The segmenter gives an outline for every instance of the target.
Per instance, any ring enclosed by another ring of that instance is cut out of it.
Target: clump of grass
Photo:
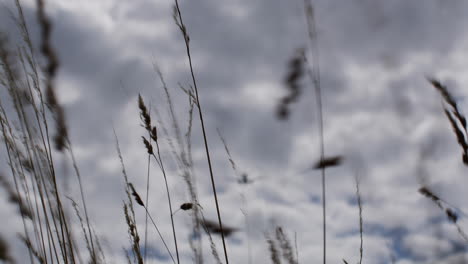
[[[56,149],[63,153],[65,149],[69,151],[79,184],[92,251],[91,259],[96,259],[93,243],[94,237],[93,232],[90,227],[81,179],[68,136],[64,112],[55,95],[54,79],[58,68],[58,60],[50,43],[51,31],[51,23],[45,12],[45,3],[37,0],[37,10],[39,25],[41,32],[41,50],[46,62],[46,66],[42,72],[36,62],[35,54],[23,13],[19,0],[15,0],[17,11],[15,21],[22,35],[24,43],[19,44],[16,50],[6,48],[6,42],[3,38],[0,42],[1,76],[0,85],[4,86],[7,90],[12,109],[5,109],[5,105],[0,100],[1,124],[3,137],[14,184],[15,198],[36,216],[32,219],[27,214],[22,213],[24,233],[23,237],[28,246],[31,262],[33,262],[33,256],[47,263],[52,262],[74,263],[80,256],[76,252],[77,247],[65,209],[63,205],[52,155],[51,141],[55,141]],[[56,133],[54,137],[49,136],[48,116],[52,116],[56,123]],[[32,220],[32,225],[25,224],[26,218]],[[45,89],[45,98],[43,94],[42,89]],[[46,77],[41,79],[42,73]]]

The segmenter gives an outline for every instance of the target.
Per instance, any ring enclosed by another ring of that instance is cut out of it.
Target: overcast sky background
[[[341,263],[343,258],[354,264],[359,260],[359,222],[354,181],[355,174],[360,174],[364,223],[364,263],[390,263],[393,255],[398,264],[421,263],[463,263],[468,254],[466,244],[438,208],[417,192],[421,179],[439,195],[464,212],[468,212],[467,172],[461,160],[461,150],[443,112],[440,96],[424,77],[436,77],[449,87],[465,114],[468,76],[468,0],[387,1],[357,0],[313,0],[315,8],[323,94],[326,155],[344,155],[344,163],[339,167],[327,170],[328,263]],[[322,258],[322,232],[320,171],[307,170],[320,157],[315,99],[312,86],[306,82],[299,102],[293,106],[291,119],[283,123],[275,117],[276,106],[286,91],[283,82],[287,72],[287,62],[298,48],[306,47],[307,38],[302,0],[240,0],[220,1],[210,0],[182,1],[180,6],[189,35],[193,60],[213,161],[223,221],[226,225],[240,228],[227,242],[231,263],[247,263],[247,235],[250,240],[253,263],[270,263],[265,236],[280,224],[293,242],[296,232],[300,263],[319,263]],[[47,1],[46,10],[53,23],[53,44],[59,55],[60,67],[56,82],[60,100],[66,109],[67,123],[83,177],[89,212],[94,227],[103,240],[109,263],[124,263],[122,247],[130,247],[122,207],[124,188],[112,128],[116,130],[130,179],[142,194],[145,188],[147,156],[141,141],[144,130],[140,125],[137,103],[138,93],[167,122],[167,106],[161,84],[152,63],[159,65],[171,92],[180,125],[185,130],[188,120],[187,96],[177,87],[190,85],[190,75],[183,39],[172,18],[172,1],[152,0],[55,1]],[[213,220],[216,216],[198,119],[195,115],[193,139],[198,191],[205,216]],[[157,167],[152,166],[150,210],[169,241],[172,237],[162,176]],[[20,219],[12,205],[0,202],[0,213],[3,223],[0,233],[11,241],[17,241],[15,232],[22,232]],[[187,242],[190,218],[186,212],[178,212],[176,219],[183,263],[191,263],[191,253]],[[184,181],[175,170],[170,170],[169,180],[174,206],[189,200]],[[251,185],[239,185],[217,133],[217,127],[224,136],[239,170],[255,180]],[[10,32],[12,39],[20,39],[5,7],[14,8],[13,1],[1,0],[0,30]],[[156,234],[150,227],[149,232],[153,254],[150,263],[170,263]],[[34,0],[21,1],[35,42],[38,38]],[[67,175],[71,194],[78,197],[71,166],[63,164],[63,175]],[[17,259],[26,251],[18,242],[12,242]],[[209,251],[205,240],[205,263],[214,263]],[[468,220],[462,215],[459,224],[468,230]],[[144,212],[139,209],[137,217],[143,228]],[[166,150],[163,156],[169,165],[173,156]],[[241,210],[246,211],[250,232],[246,233],[245,218]],[[216,237],[217,248],[222,256],[222,242]],[[6,174],[9,168],[5,167],[0,171]]]

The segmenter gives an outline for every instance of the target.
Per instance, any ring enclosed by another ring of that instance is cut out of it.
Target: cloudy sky
[[[456,98],[462,112],[466,109],[468,56],[468,2],[463,0],[389,1],[355,0],[314,0],[323,102],[326,155],[342,155],[344,160],[341,166],[327,170],[327,247],[329,263],[356,263],[359,259],[359,213],[356,200],[355,177],[359,174],[363,208],[365,263],[418,263],[465,263],[466,243],[438,207],[417,192],[423,182],[460,212],[459,226],[468,230],[468,221],[462,212],[468,212],[467,171],[461,160],[461,150],[443,112],[440,95],[426,80],[426,76],[435,77],[442,81]],[[278,102],[287,92],[284,84],[288,62],[298,49],[308,47],[307,30],[302,0],[240,0],[220,1],[210,0],[182,1],[180,6],[189,35],[195,75],[197,79],[213,161],[223,223],[240,229],[226,240],[231,263],[248,263],[249,247],[252,263],[270,263],[266,234],[273,234],[275,226],[281,226],[292,242],[296,239],[300,263],[319,263],[322,259],[321,171],[308,170],[320,157],[319,127],[313,87],[307,77],[301,81],[303,93],[292,109],[289,121],[279,121],[275,115]],[[59,56],[60,66],[56,82],[60,101],[64,105],[71,138],[83,179],[90,217],[94,228],[101,237],[110,263],[124,263],[123,247],[129,248],[127,229],[123,215],[122,202],[125,197],[121,168],[115,148],[114,127],[119,139],[130,181],[143,193],[146,185],[147,154],[141,141],[144,131],[139,118],[137,98],[141,94],[157,119],[169,129],[168,135],[162,133],[163,157],[169,169],[169,183],[174,205],[178,206],[189,199],[185,183],[174,165],[174,158],[167,143],[172,136],[167,101],[154,65],[158,65],[171,93],[178,122],[184,134],[189,120],[188,96],[178,87],[192,85],[183,38],[172,17],[173,0],[135,0],[67,1],[49,0],[45,8],[53,23],[53,44]],[[206,217],[214,220],[216,215],[198,116],[193,119],[192,151],[201,206]],[[166,238],[172,236],[163,179],[157,165],[151,167],[150,210]],[[15,210],[1,194],[0,214],[5,224],[0,227],[1,234],[14,241],[22,228]],[[183,263],[191,263],[192,255],[188,244],[190,218],[186,212],[178,212],[175,218]],[[15,10],[13,0],[1,0],[0,30],[9,32],[12,40],[20,38],[7,12],[8,8]],[[171,263],[154,230],[149,229],[151,263]],[[247,185],[238,184],[236,174],[232,169],[217,130],[221,131],[240,173],[246,173],[254,182]],[[35,42],[39,40],[34,0],[23,0],[22,4]],[[63,176],[67,181],[70,195],[79,198],[70,163],[59,158]],[[14,255],[20,260],[25,248],[13,241]],[[205,239],[205,263],[214,263]],[[137,216],[141,229],[144,225],[144,210],[138,210]],[[221,240],[214,237],[219,251],[222,256]]]

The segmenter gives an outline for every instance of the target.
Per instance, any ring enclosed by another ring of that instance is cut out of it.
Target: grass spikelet
[[[221,235],[222,234],[226,237],[230,236],[232,234],[239,229],[236,228],[227,226],[223,226],[223,228],[220,227],[219,224],[213,221],[204,219],[204,225],[207,230],[213,233]]]
[[[339,166],[342,162],[343,159],[342,156],[334,156],[330,157],[326,157],[316,162],[314,166],[312,167],[315,169],[322,169],[330,167]]]
[[[151,155],[155,154],[154,153],[153,148],[150,142],[143,136],[142,135],[142,139],[148,154]]]
[[[457,231],[464,240],[468,243],[468,236],[462,228],[457,222],[459,218],[458,212],[457,214],[455,210],[456,209],[451,208],[448,203],[443,200],[426,187],[423,187],[419,189],[419,191],[422,195],[432,200],[445,214],[448,220],[454,224],[457,230]],[[445,207],[444,204],[448,204]]]
[[[180,209],[185,210],[183,211],[189,210],[193,208],[193,203],[185,203],[181,205],[180,208]]]
[[[148,110],[140,94],[138,96],[138,106],[140,110],[140,117],[143,122],[143,125],[147,131],[151,131],[152,130],[151,125],[151,118]]]
[[[143,259],[141,254],[141,250],[139,245],[140,239],[135,222],[134,223],[134,218],[130,215],[127,204],[124,204],[124,213],[126,221],[128,227],[128,231],[132,242],[132,250],[134,254],[134,258],[136,258],[138,262],[138,264],[143,264]]]
[[[418,192],[434,201],[435,202],[439,202],[440,200],[441,199],[430,190],[426,187],[421,187],[418,191]]]
[[[445,211],[448,219],[452,222],[455,223],[457,223],[458,218],[458,214],[453,210],[451,208],[447,208]]]
[[[11,263],[11,264],[15,263],[11,256],[10,257],[9,251],[9,247],[6,241],[0,235],[0,260],[6,261],[4,262],[7,263]]]
[[[136,191],[132,183],[129,183],[129,187],[131,188],[132,193],[131,193],[134,197],[136,202],[140,205],[144,207],[144,204],[140,196]]]
[[[221,140],[223,145],[229,161],[233,170],[237,177],[240,177],[240,173],[239,172],[236,164],[231,154],[226,141],[221,132],[218,128],[217,131],[218,135]]]
[[[150,136],[153,141],[157,142],[158,138],[158,135],[156,126],[153,126],[150,132]]]
[[[283,231],[282,227],[277,227],[276,230],[276,238],[279,244],[284,259],[290,264],[297,264],[297,262],[294,258],[294,254],[293,249],[289,240],[286,235]]]
[[[468,135],[467,128],[467,124],[465,116],[461,113],[455,100],[448,90],[446,86],[442,85],[438,80],[431,78],[427,78],[428,80],[436,90],[438,90],[445,102],[444,107],[444,112],[447,117],[456,136],[458,144],[462,147],[462,160],[464,164],[468,166],[468,141],[467,137]]]
[[[267,236],[266,239],[267,245],[268,243],[268,248],[270,255],[271,260],[273,264],[281,264],[280,255],[280,254],[277,248],[275,241]]]
[[[441,201],[442,201],[436,194],[427,187],[422,186],[418,191],[421,194],[426,197],[430,199],[442,210],[444,210],[444,207]]]

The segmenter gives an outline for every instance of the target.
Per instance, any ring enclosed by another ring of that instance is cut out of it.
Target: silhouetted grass
[[[2,141],[11,179],[0,173],[0,185],[21,218],[23,230],[19,237],[26,248],[30,263],[63,263],[67,264],[84,263],[99,264],[107,262],[98,237],[92,226],[81,175],[73,150],[64,109],[57,98],[55,81],[60,64],[59,59],[51,41],[52,23],[46,13],[46,6],[43,0],[36,0],[38,23],[40,34],[40,54],[36,54],[20,1],[15,0],[16,11],[15,20],[22,37],[21,43],[16,46],[9,42],[8,36],[0,32],[0,87],[5,88],[5,96],[0,97],[0,122]],[[173,103],[170,91],[159,68],[154,64],[154,69],[160,80],[169,114],[165,117],[159,115],[161,106],[152,109],[145,104],[144,96],[138,95],[139,116],[144,132],[142,143],[148,156],[145,200],[141,197],[128,177],[116,132],[114,131],[117,155],[121,165],[126,197],[122,205],[129,241],[129,250],[124,249],[127,262],[142,264],[147,263],[148,237],[146,226],[143,249],[134,204],[143,207],[147,223],[149,219],[173,263],[181,263],[178,241],[174,218],[184,212],[191,215],[192,234],[188,241],[193,254],[193,262],[203,264],[202,234],[208,238],[211,254],[216,263],[222,264],[213,237],[221,236],[225,262],[229,263],[226,239],[240,232],[245,232],[248,246],[248,263],[252,262],[249,233],[254,231],[249,228],[246,210],[242,211],[245,217],[246,228],[223,225],[213,169],[199,89],[192,61],[192,54],[187,26],[184,22],[179,2],[175,0],[173,12],[175,22],[182,34],[191,77],[191,85],[179,87],[188,98],[188,121],[180,124],[175,112],[180,106]],[[284,83],[288,93],[279,103],[275,113],[279,119],[285,120],[291,116],[291,104],[298,102],[305,88],[304,77],[308,77],[314,89],[317,109],[320,158],[311,164],[311,168],[321,170],[323,264],[327,258],[326,169],[341,165],[344,158],[340,155],[325,156],[324,120],[318,44],[314,6],[309,0],[303,0],[309,44],[308,49],[299,49],[289,61]],[[205,152],[217,215],[216,221],[206,219],[199,201],[195,183],[194,166],[192,154],[193,111],[198,113]],[[172,252],[153,216],[161,217],[159,209],[156,216],[149,213],[150,195],[150,176],[155,173],[150,170],[152,160],[158,165],[164,180],[174,245]],[[462,150],[462,162],[468,166],[468,135],[466,118],[454,97],[446,86],[436,79],[428,78],[429,83],[440,93],[443,100],[444,112]],[[299,264],[299,256],[296,235],[294,248],[284,227],[276,227],[271,234],[265,234],[265,247],[272,263]],[[168,181],[171,170],[166,170],[165,148],[159,144],[167,144],[169,153],[174,159],[174,166],[185,182],[189,198],[173,212],[170,188]],[[463,241],[468,243],[468,236],[459,222],[463,215],[461,210],[449,204],[427,186],[422,186],[418,192],[433,202],[456,228]],[[76,177],[80,200],[68,196],[63,187],[59,185],[54,155],[61,155],[72,164]],[[359,180],[356,176],[355,183],[359,220],[359,264],[363,263],[364,245],[363,236],[364,232],[363,205]],[[218,132],[230,163],[238,182],[244,187],[253,182],[247,173],[241,173],[223,136]],[[16,263],[11,254],[11,242],[0,236],[0,261],[7,263]],[[81,236],[77,236],[69,213],[74,210]],[[70,198],[70,205],[62,203],[64,198]],[[44,61],[44,67],[39,66],[38,61]]]

